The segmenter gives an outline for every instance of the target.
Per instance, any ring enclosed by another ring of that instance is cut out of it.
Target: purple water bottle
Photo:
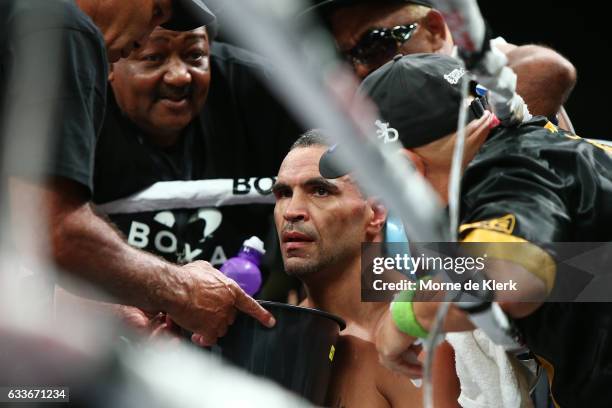
[[[221,272],[238,283],[241,288],[248,294],[252,296],[261,288],[262,278],[259,267],[262,258],[265,253],[263,242],[257,237],[253,236],[245,241],[237,255],[227,260],[220,269]]]

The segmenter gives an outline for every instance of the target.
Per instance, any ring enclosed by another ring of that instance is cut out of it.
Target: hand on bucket
[[[234,322],[237,311],[241,311],[253,317],[267,327],[273,327],[276,323],[274,317],[251,297],[244,292],[237,283],[214,268],[208,262],[197,261],[181,267],[183,274],[181,278],[184,291],[176,294],[180,299],[168,311],[171,319],[182,327],[193,332],[192,341],[197,344],[204,347],[214,345],[220,337],[225,335],[229,326]]]

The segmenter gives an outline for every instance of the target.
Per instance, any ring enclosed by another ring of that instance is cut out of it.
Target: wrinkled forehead
[[[277,178],[277,183],[293,187],[303,186],[307,183],[315,179],[320,179],[334,186],[343,191],[352,191],[359,192],[356,184],[349,175],[334,179],[326,179],[321,176],[319,169],[319,162],[321,157],[328,147],[316,145],[318,146],[300,147],[291,150],[282,163]]]
[[[284,179],[286,183],[291,182],[295,183],[299,179],[306,179],[314,177],[321,177],[318,164],[321,157],[327,149],[327,146],[315,145],[317,146],[299,147],[294,149],[289,152],[281,164],[278,175],[279,180]]]
[[[205,26],[201,27],[194,30],[184,32],[176,31],[172,31],[159,26],[154,29],[149,39],[145,46],[149,43],[154,42],[168,42],[173,41],[177,42],[184,41],[193,41],[208,40],[207,33]]]

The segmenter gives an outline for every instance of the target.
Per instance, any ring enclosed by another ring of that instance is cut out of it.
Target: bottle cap
[[[265,249],[264,248],[264,243],[258,237],[254,236],[251,237],[243,242],[243,246],[246,246],[251,248],[261,253],[262,255],[266,253]]]

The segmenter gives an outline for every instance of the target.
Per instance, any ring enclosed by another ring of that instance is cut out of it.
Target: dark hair
[[[311,129],[306,132],[299,137],[293,144],[290,149],[290,151],[299,148],[304,148],[314,146],[329,146],[330,144],[329,139],[321,129]]]

